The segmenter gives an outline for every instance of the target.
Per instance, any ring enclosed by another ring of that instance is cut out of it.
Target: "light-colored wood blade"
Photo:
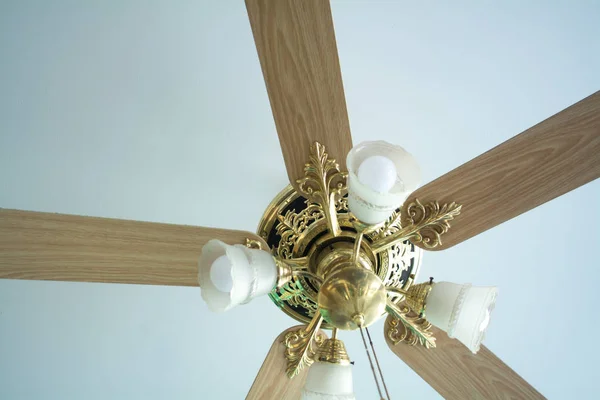
[[[324,145],[330,157],[335,158],[344,171],[347,152],[352,148],[352,143],[330,6],[328,0],[245,0],[259,57],[290,182],[296,186],[296,180],[304,176],[304,165],[309,159],[310,147],[316,140]]]
[[[190,286],[197,286],[197,265],[203,244],[214,238],[230,244],[244,244],[246,238],[259,241],[266,247],[265,242],[255,234],[241,231],[91,217],[0,209],[0,278],[92,282]]]
[[[304,386],[307,377],[308,367],[301,370],[298,375],[291,379],[287,376],[286,372],[287,362],[284,356],[285,349],[283,342],[286,334],[291,331],[299,328],[302,326],[295,326],[284,331],[275,339],[260,369],[245,400],[262,400],[267,399],[300,400],[301,391]],[[320,331],[321,335],[326,336],[324,332]]]
[[[462,205],[461,215],[451,222],[451,229],[442,236],[442,244],[432,250],[442,250],[453,246],[474,236],[600,177],[600,95],[599,91],[461,166],[417,190],[408,197],[407,204],[418,198],[423,203],[436,200],[442,203],[456,202]],[[417,243],[421,248],[423,243]]]
[[[386,341],[391,350],[442,396],[448,400],[482,399],[489,400],[507,400],[511,399],[528,400],[538,400],[546,398],[483,345],[477,354],[472,354],[470,350],[457,340],[449,338],[446,333],[432,326],[437,348],[427,349],[421,345],[411,346],[405,343],[393,344],[387,334],[389,318],[385,325],[385,333]]]

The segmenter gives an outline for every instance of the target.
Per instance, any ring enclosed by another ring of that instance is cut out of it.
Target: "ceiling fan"
[[[165,284],[196,285],[195,274],[190,274],[190,260],[198,258],[200,244],[214,238],[233,244],[244,243],[246,237],[265,245],[263,238],[247,233],[121,221],[2,211],[2,225],[10,234],[6,248],[13,251],[3,251],[2,273],[4,277]],[[459,203],[463,207],[436,250],[449,247],[598,177],[598,94],[595,94],[500,146],[418,190],[404,204],[409,204],[418,199],[424,204],[437,201],[441,204]],[[331,159],[336,159],[344,170],[344,160],[351,146],[329,8],[325,2],[300,4],[250,1],[248,7],[291,183],[297,187],[297,180],[304,177],[304,165],[311,157],[311,147],[316,142],[321,143]],[[437,348],[421,355],[421,349],[398,345],[393,347],[417,371],[420,367],[416,363],[444,364],[431,358],[443,355],[452,348],[441,343],[441,335],[437,335]],[[57,244],[72,246],[70,261],[59,266],[54,258]],[[20,260],[29,262],[25,249],[36,256],[38,262],[25,266]],[[106,264],[106,270],[86,270],[85,266],[94,266]],[[433,386],[445,384],[431,382],[437,378],[424,376]],[[443,395],[450,398],[450,394],[435,386]],[[283,38],[283,42],[273,42],[274,37]],[[15,235],[16,229],[22,229],[23,235]],[[290,381],[284,380],[281,385],[290,385]],[[498,362],[490,355],[491,364]],[[56,246],[43,247],[46,242]],[[481,359],[481,352],[473,360]],[[277,348],[280,359],[282,350]]]

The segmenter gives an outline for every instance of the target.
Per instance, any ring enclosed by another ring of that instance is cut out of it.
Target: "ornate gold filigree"
[[[447,232],[450,227],[450,221],[460,214],[462,206],[455,203],[454,202],[440,206],[436,200],[423,205],[418,199],[408,205],[405,218],[402,222],[402,228],[395,233],[375,240],[373,247],[373,252],[379,252],[401,241],[409,240],[413,243],[417,243],[421,242],[427,248],[434,248],[441,244],[441,235]]]
[[[307,208],[297,213],[293,211],[287,211],[284,216],[279,215],[278,219],[280,223],[277,227],[277,232],[281,237],[278,247],[276,251],[278,256],[285,259],[289,259],[293,257],[293,249],[297,242],[299,237],[306,229],[310,224],[321,219],[325,216],[322,208],[315,204],[309,204]]]
[[[408,244],[402,243],[398,243],[389,248],[388,257],[389,255],[389,267],[390,271],[388,274],[389,278],[383,282],[386,286],[401,287],[405,282],[402,281],[403,272],[409,269],[413,260],[420,259],[420,249],[413,247],[409,242]]]
[[[348,201],[347,197],[340,197],[336,202],[335,206],[337,211],[338,212],[342,211],[347,212],[349,211],[348,206]]]
[[[347,173],[340,172],[339,165],[335,159],[330,159],[322,144],[315,142],[311,147],[311,153],[309,158],[309,162],[305,165],[305,177],[297,180],[299,192],[312,203],[320,206],[325,214],[330,232],[337,237],[341,232],[337,218],[336,204],[342,197],[346,188],[346,181]]]
[[[415,345],[418,343],[428,348],[436,348],[435,338],[430,330],[431,324],[424,318],[412,314],[410,308],[401,305],[399,306],[388,301],[387,310],[392,317],[389,321],[387,335],[394,345],[401,342],[405,342],[410,345]],[[401,329],[400,324],[403,326]]]
[[[304,367],[309,367],[314,361],[315,352],[325,339],[323,336],[318,334],[323,319],[320,313],[316,313],[312,320],[307,326],[288,332],[285,336],[283,343],[286,347],[285,356],[288,362],[286,372],[291,379],[298,374]],[[314,347],[316,343],[317,348]]]
[[[262,245],[260,241],[247,238],[246,237],[245,242],[246,247],[253,249],[257,249],[262,250]]]
[[[388,236],[396,234],[401,228],[401,212],[398,210],[393,212],[391,216],[385,221],[381,227],[377,229],[373,232],[368,235],[372,240],[376,240],[376,238],[384,238]]]
[[[279,288],[279,294],[276,294],[269,296],[281,305],[285,302],[294,307],[302,307],[306,309],[309,317],[313,317],[317,312],[318,308],[315,302],[308,297],[307,292],[299,281],[294,278],[294,280],[287,283]]]
[[[409,225],[420,226],[420,228],[415,234],[411,235],[410,239],[413,243],[422,242],[426,248],[433,248],[442,243],[441,236],[449,230],[450,226],[449,222],[459,215],[462,207],[454,202],[440,206],[437,201],[430,202],[424,205],[417,199],[409,205],[406,212],[407,216],[404,225]]]

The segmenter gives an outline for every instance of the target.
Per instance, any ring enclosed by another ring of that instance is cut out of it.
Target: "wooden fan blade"
[[[328,0],[246,0],[246,5],[267,89],[285,163],[291,184],[296,186],[296,180],[304,176],[304,166],[309,159],[310,147],[316,140],[325,146],[329,155],[340,164],[341,170],[345,170],[345,160],[352,143],[330,6]]]
[[[275,339],[260,369],[245,400],[281,399],[282,400],[297,400],[299,399],[307,377],[308,367],[301,370],[298,375],[291,379],[287,376],[286,372],[287,362],[284,356],[285,348],[283,344],[285,336],[289,331],[296,330],[302,326],[295,326],[284,331]],[[320,330],[320,334],[326,336],[324,332]]]
[[[483,345],[477,354],[472,354],[470,350],[457,340],[449,338],[446,333],[434,327],[431,328],[436,338],[436,348],[428,349],[420,345],[412,346],[405,343],[393,344],[387,334],[389,318],[385,325],[386,329],[386,341],[392,352],[400,358],[443,397],[448,400],[481,399],[489,400],[498,399],[506,400],[510,399],[529,400],[545,399],[546,398]]]
[[[69,215],[0,209],[0,278],[92,282],[190,286],[197,286],[197,265],[202,246],[210,239],[218,239],[230,244],[244,244],[246,239],[258,240],[266,248],[266,243],[258,236],[248,232],[210,228]]]
[[[600,95],[599,91],[551,117],[415,191],[408,197],[406,205],[418,198],[422,203],[438,200],[440,204],[454,202],[462,204],[461,214],[452,222],[450,230],[442,236],[442,244],[432,250],[446,249],[534,208],[600,177]],[[422,243],[415,243],[425,249]]]

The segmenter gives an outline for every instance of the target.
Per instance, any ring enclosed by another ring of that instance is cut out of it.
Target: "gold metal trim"
[[[310,322],[310,319],[318,312],[318,308],[316,298],[312,298],[308,291],[303,285],[303,280],[293,277],[291,281],[285,284],[278,289],[278,293],[271,292],[270,297],[284,312],[300,322],[306,323]],[[296,308],[300,307],[307,311],[308,317],[301,316],[300,314],[296,313],[292,307]]]
[[[282,258],[293,258],[293,254],[297,243],[300,242],[303,235],[309,226],[318,221],[324,218],[324,213],[322,208],[315,204],[309,204],[307,208],[297,213],[288,210],[285,215],[278,215],[277,217],[280,223],[277,227],[277,233],[281,238],[277,251],[277,255]]]
[[[292,272],[293,276],[302,277],[306,277],[313,280],[319,284],[320,285],[323,283],[324,279],[314,274],[309,271],[296,271],[298,270]]]
[[[402,227],[392,234],[375,241],[373,245],[373,251],[378,253],[397,243],[405,240],[409,240],[413,243],[417,243],[421,242],[427,248],[431,249],[436,247],[442,243],[441,236],[449,230],[450,226],[449,222],[459,215],[462,206],[454,203],[440,205],[436,200],[423,205],[417,198],[415,201],[409,204],[406,212],[407,218],[402,223]],[[395,230],[398,226],[399,216],[396,217],[392,225]]]
[[[260,241],[247,238],[246,237],[245,242],[246,247],[253,249],[257,249],[262,250],[262,245]]]
[[[314,358],[316,361],[325,362],[341,365],[350,365],[350,360],[343,342],[335,338],[331,338],[324,341],[323,345],[320,345],[316,353]]]
[[[299,193],[305,197],[312,203],[316,205],[324,212],[327,222],[329,230],[333,236],[338,236],[341,232],[337,217],[336,203],[341,199],[347,188],[346,183],[347,173],[340,172],[339,165],[335,159],[330,159],[322,144],[315,142],[311,147],[311,152],[309,157],[309,161],[304,167],[305,177],[297,180]]]
[[[408,306],[400,306],[388,301],[387,308],[388,313],[392,316],[387,325],[388,330],[387,335],[394,345],[404,342],[410,345],[415,345],[418,343],[428,348],[436,348],[435,338],[430,330],[432,325],[426,319],[413,314]],[[399,328],[401,324],[404,328]]]
[[[314,361],[316,351],[320,345],[324,342],[325,338],[318,333],[323,319],[319,311],[317,312],[311,321],[306,327],[302,327],[292,331],[288,332],[285,336],[283,343],[286,348],[285,355],[287,362],[286,373],[290,379],[295,376],[306,367],[309,367]],[[318,347],[315,349],[315,343]]]
[[[412,309],[416,314],[420,315],[424,313],[426,306],[426,300],[432,288],[432,282],[419,283],[421,284],[412,285],[407,291],[405,297],[405,301],[408,307]]]
[[[277,268],[277,274],[278,278],[276,283],[276,287],[282,287],[289,282],[292,278],[292,271],[291,267],[282,260],[277,258],[278,257],[273,257]]]
[[[279,192],[267,207],[260,220],[259,225],[256,233],[263,238],[267,243],[269,238],[268,236],[273,227],[273,224],[277,221],[282,209],[288,206],[298,195],[296,191],[289,183],[283,190]]]
[[[355,240],[355,243],[352,255],[352,263],[359,267],[361,266],[359,262],[358,263],[361,247],[361,246],[364,234],[363,232],[360,232]]]

